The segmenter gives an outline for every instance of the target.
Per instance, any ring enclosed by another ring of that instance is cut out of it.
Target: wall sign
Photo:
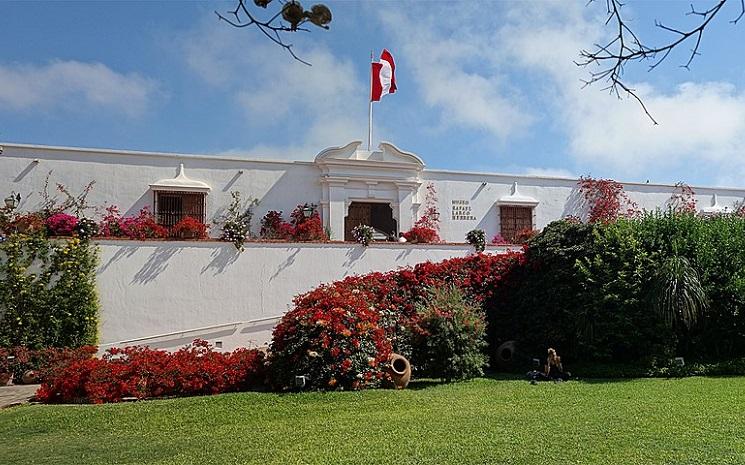
[[[472,213],[471,205],[469,200],[452,200],[452,204],[451,217],[452,220],[462,220],[466,221],[471,220],[475,220],[477,219]]]

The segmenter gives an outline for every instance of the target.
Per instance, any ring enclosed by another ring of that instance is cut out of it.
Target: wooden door
[[[362,224],[367,225],[371,224],[371,204],[353,202],[350,206],[347,217],[345,219],[345,234],[344,241],[353,241],[355,240],[352,234],[352,229],[357,226]]]

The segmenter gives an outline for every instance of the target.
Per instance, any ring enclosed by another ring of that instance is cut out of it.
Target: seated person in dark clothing
[[[561,359],[553,348],[548,348],[548,357],[542,371],[533,370],[527,374],[528,378],[532,383],[536,383],[538,381],[547,381],[551,380],[558,381],[565,381],[569,379],[570,374],[564,371]]]
[[[561,361],[561,357],[556,353],[555,349],[549,347],[548,351],[548,355],[546,364],[544,368],[544,374],[548,380],[560,380],[564,381],[569,378],[569,374],[564,372],[563,366]]]

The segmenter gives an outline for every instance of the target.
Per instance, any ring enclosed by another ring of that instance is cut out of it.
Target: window
[[[185,217],[190,216],[198,220],[203,223],[205,222],[205,193],[185,192],[167,192],[155,191],[155,211],[158,224],[167,227],[172,227]]]
[[[518,233],[526,229],[533,229],[533,207],[500,206],[501,234],[503,238],[510,242],[514,241]]]

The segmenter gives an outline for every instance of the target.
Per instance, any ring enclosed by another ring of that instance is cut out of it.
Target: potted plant
[[[371,226],[365,225],[358,225],[352,229],[352,234],[356,241],[366,247],[371,242],[373,238],[374,230]]]
[[[172,228],[171,232],[173,236],[182,238],[183,239],[203,239],[207,237],[207,225],[190,216],[186,216],[181,220]]]
[[[472,245],[477,253],[483,252],[485,250],[486,242],[486,238],[484,230],[480,229],[475,229],[468,232],[466,236],[467,242]]]

